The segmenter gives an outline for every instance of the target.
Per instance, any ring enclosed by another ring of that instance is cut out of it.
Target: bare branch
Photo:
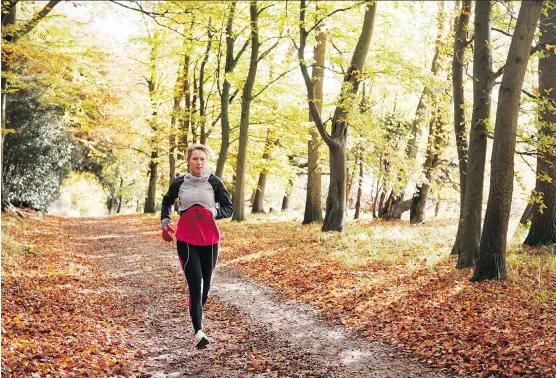
[[[304,27],[305,19],[305,13],[306,9],[305,0],[301,0],[299,20],[300,42],[298,50],[299,63],[307,90],[308,104],[311,115],[319,133],[327,145],[332,146],[335,142],[327,132],[324,125],[323,126],[321,115],[315,103],[314,84],[309,74],[307,65],[305,61],[305,57],[304,52],[308,35],[307,31]]]
[[[50,12],[61,0],[52,0],[45,5],[43,9],[34,15],[34,17],[23,25],[22,28],[17,31],[14,36],[14,40],[15,40],[29,33],[43,18],[47,16]],[[12,6],[16,6],[15,4]]]
[[[237,64],[241,56],[249,45],[250,43],[250,38],[248,38],[240,50],[237,55],[233,60],[231,64],[231,69],[229,70],[233,71],[233,70]]]
[[[292,68],[284,72],[271,81],[256,94],[257,95],[252,96],[252,99],[254,99],[258,96],[271,85],[280,79],[284,76],[291,72],[296,68],[294,67],[292,67]]]
[[[128,9],[139,12],[151,18],[155,23],[164,28],[168,29],[190,41],[194,41],[195,39],[190,37],[183,33],[164,24],[159,22],[158,18],[165,18],[175,23],[179,24],[181,23],[172,18],[166,15],[174,12],[167,11],[167,10],[161,13],[145,10],[140,3],[136,2],[137,7],[129,6],[121,3],[116,0],[109,0],[109,1],[122,7]],[[178,14],[191,13],[195,10],[199,10],[201,8],[194,8],[190,9],[186,9],[181,13]]]
[[[540,99],[539,97],[529,92],[524,89],[522,89],[521,92],[525,94],[529,97],[536,100]]]
[[[259,62],[263,59],[275,48],[276,48],[280,41],[277,41],[277,42],[264,52],[260,55],[257,61],[258,62]]]
[[[513,35],[507,32],[497,28],[493,27],[491,29],[492,31],[496,31],[500,33],[509,37],[513,37]]]
[[[257,16],[258,16],[265,10],[275,5],[276,4],[272,3],[271,4],[265,7],[264,7],[257,11]]]
[[[516,151],[523,161],[528,165],[532,172],[536,172],[536,171],[531,165],[523,156],[527,154],[521,154]]]
[[[350,7],[342,8],[334,10],[324,17],[317,22],[316,22],[314,26],[310,28],[307,32],[307,34],[309,34],[314,30],[326,19],[330,17],[334,14],[340,12],[350,10],[359,6],[360,6],[366,2],[362,1],[358,3],[357,3]]]

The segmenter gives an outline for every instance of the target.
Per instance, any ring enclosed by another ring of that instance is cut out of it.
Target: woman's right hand
[[[174,241],[173,240],[172,236],[169,234],[172,233],[176,234],[175,233],[174,229],[168,224],[162,228],[162,237],[165,241],[170,242]]]

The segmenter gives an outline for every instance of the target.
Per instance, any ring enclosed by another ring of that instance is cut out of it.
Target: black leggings
[[[211,283],[218,256],[218,244],[206,246],[198,246],[179,241],[177,241],[177,248],[181,266],[185,274],[189,289],[189,299],[188,306],[193,326],[195,333],[202,328],[202,309],[208,298]]]

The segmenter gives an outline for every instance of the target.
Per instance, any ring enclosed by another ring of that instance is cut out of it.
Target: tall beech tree
[[[249,68],[246,80],[242,92],[239,144],[237,161],[236,176],[233,199],[234,211],[232,220],[237,221],[242,221],[245,219],[244,208],[244,193],[246,170],[248,136],[250,111],[252,99],[252,94],[255,82],[259,58],[259,37],[258,18],[259,14],[256,1],[251,1],[249,6],[250,16],[250,27],[251,51]]]
[[[316,129],[312,128],[309,133],[308,146],[307,186],[304,216],[302,224],[306,224],[314,222],[323,222],[322,209],[322,176],[320,164],[319,151],[322,141]],[[322,114],[323,102],[324,69],[326,46],[326,34],[321,28],[317,29],[315,38],[316,42],[314,49],[314,63],[312,70],[311,79],[313,83],[315,104],[319,114]],[[309,121],[314,122],[313,117],[309,111]]]
[[[412,123],[411,136],[407,144],[406,153],[409,160],[416,160],[419,149],[419,146],[424,128],[429,118],[430,109],[435,107],[431,100],[434,89],[430,84],[425,84],[417,106],[414,119]],[[380,217],[384,219],[400,219],[402,215],[405,211],[410,210],[413,203],[413,196],[408,200],[404,201],[404,192],[397,195],[392,190],[385,203],[381,208]],[[445,38],[444,35],[444,23],[445,15],[443,2],[438,10],[437,19],[437,34],[435,42],[435,51],[432,59],[430,73],[432,77],[436,77],[440,72],[442,59],[445,55],[443,48]],[[413,175],[413,171],[404,171],[402,174],[402,179],[407,182],[407,176]]]
[[[206,67],[209,57],[213,40],[213,35],[211,23],[211,18],[209,17],[207,29],[207,43],[204,55],[200,66],[199,73],[198,95],[199,101],[199,113],[198,122],[200,130],[200,143],[205,144],[209,133],[206,129],[206,123],[208,100],[205,94],[205,83]]]
[[[465,50],[468,45],[467,38],[472,1],[470,0],[464,0],[456,20],[453,55],[452,60],[452,79],[453,97],[454,119],[454,129],[458,159],[460,196],[460,208],[458,228],[452,254],[459,254],[458,248],[461,231],[461,223],[463,220],[463,209],[466,185],[467,167],[467,154],[468,146],[465,113],[464,109],[465,103],[463,73],[464,75],[465,57]]]
[[[234,47],[237,37],[233,31],[233,24],[236,7],[235,1],[230,4],[230,8],[227,19],[226,28],[226,54],[222,88],[220,93],[221,117],[221,129],[222,133],[220,149],[217,162],[216,173],[217,177],[223,177],[224,170],[230,144],[230,132],[229,109],[229,104],[234,95],[230,96],[231,84],[228,76],[232,74],[241,56],[248,46],[251,39],[247,39],[235,57],[234,54]]]
[[[539,24],[542,32],[539,43],[542,53],[539,59],[538,67],[539,71],[539,116],[540,128],[538,132],[537,160],[535,194],[542,196],[542,206],[535,206],[532,216],[530,230],[524,242],[527,245],[536,245],[556,243],[556,111],[556,53],[554,49],[554,41],[556,41],[556,3],[552,2],[552,8],[542,13]]]
[[[531,49],[531,44],[541,12],[543,0],[522,2],[515,30],[512,38],[499,92],[499,99],[495,124],[490,185],[490,189],[479,251],[479,255],[474,274],[470,281],[476,282],[489,279],[506,280],[506,244],[513,189],[514,169],[514,160],[517,132],[517,121],[522,87]]]
[[[429,122],[429,130],[423,170],[424,181],[416,187],[412,200],[410,211],[410,224],[418,224],[424,222],[425,218],[425,207],[432,185],[435,171],[441,162],[441,155],[445,148],[446,143],[445,130],[447,109],[446,104],[447,91],[442,84],[435,83],[428,96],[431,115]],[[444,22],[446,15],[444,8],[444,2],[440,2],[437,19],[438,27],[438,31],[435,49],[438,56],[436,72],[443,72],[446,55],[445,51],[444,32]],[[418,140],[413,137],[411,142],[416,143]],[[412,148],[416,148],[415,144]]]
[[[284,30],[280,28],[279,35],[264,39],[260,43],[260,30],[258,24],[258,18],[266,9],[278,5],[275,3],[266,3],[258,9],[256,1],[252,1],[249,6],[250,14],[250,36],[251,52],[249,66],[246,80],[243,87],[242,94],[241,113],[239,131],[239,142],[237,160],[237,167],[235,173],[236,177],[232,201],[234,205],[234,212],[232,220],[237,221],[242,221],[245,219],[244,200],[245,196],[244,193],[246,177],[247,145],[249,134],[250,112],[252,101],[259,96],[274,83],[289,73],[292,70],[286,70],[275,77],[271,74],[271,79],[254,94],[253,91],[259,62],[269,55],[279,44],[283,37]],[[274,43],[259,54],[260,46],[271,39]],[[272,73],[272,66],[270,70]]]
[[[363,150],[361,146],[359,149],[359,156],[358,158],[359,166],[358,187],[356,200],[355,211],[354,219],[358,219],[360,218],[362,194],[363,186],[364,168],[363,155]]]
[[[346,146],[350,105],[349,97],[355,97],[361,80],[365,61],[368,52],[373,31],[377,5],[377,1],[365,1],[366,9],[362,29],[348,69],[345,74],[336,108],[332,120],[332,126],[330,134],[326,130],[319,111],[315,102],[314,85],[309,74],[304,54],[307,38],[309,32],[305,26],[306,3],[302,0],[300,8],[300,43],[298,49],[298,54],[300,61],[300,66],[307,90],[309,108],[314,121],[322,138],[329,147],[330,159],[330,181],[326,207],[326,213],[322,228],[323,231],[336,231],[343,232],[345,225],[346,170]]]
[[[275,132],[270,127],[267,131],[267,135],[263,152],[262,159],[263,168],[260,170],[257,186],[255,190],[255,194],[252,203],[252,213],[264,213],[263,201],[264,197],[268,174],[268,170],[265,166],[271,158],[271,154],[273,149],[278,143],[278,139],[276,139]]]
[[[158,30],[151,37],[149,34],[149,40],[151,47],[148,70],[149,76],[145,78],[148,87],[151,109],[151,116],[148,122],[151,128],[150,157],[149,163],[147,195],[145,200],[144,209],[144,213],[156,213],[156,191],[158,175],[159,155],[159,118],[158,116],[160,103],[160,99],[158,94],[159,86],[159,81],[157,69],[159,56],[160,40]]]
[[[492,70],[491,31],[491,21],[492,1],[476,1],[474,27],[475,27],[473,73],[473,108],[470,132],[467,165],[466,187],[465,188],[462,221],[458,230],[461,238],[455,240],[461,244],[455,246],[458,256],[457,268],[471,267],[475,264],[478,254],[481,231],[481,224],[484,177],[488,131],[487,126],[490,121],[491,95],[496,75]]]
[[[169,181],[171,182],[176,176],[176,151],[177,147],[176,143],[178,134],[177,125],[182,124],[183,116],[183,111],[180,105],[184,97],[184,85],[186,77],[184,73],[184,68],[187,57],[187,42],[185,38],[183,46],[184,51],[178,67],[176,80],[173,92],[173,105],[170,123],[169,146]]]

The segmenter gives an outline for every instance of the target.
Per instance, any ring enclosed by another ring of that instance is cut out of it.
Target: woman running
[[[218,227],[215,220],[230,217],[233,211],[233,207],[228,193],[221,179],[211,173],[207,165],[210,155],[209,149],[200,143],[188,147],[186,155],[191,172],[173,180],[167,193],[162,200],[161,217],[163,240],[171,242],[174,238],[169,234],[175,232],[171,226],[170,210],[175,201],[179,196],[180,203],[178,211],[180,216],[175,234],[177,241],[178,256],[189,287],[189,296],[188,305],[195,336],[195,346],[199,349],[205,348],[210,342],[203,330],[202,315],[203,306],[207,302],[211,283],[218,256],[218,250],[220,235]]]

